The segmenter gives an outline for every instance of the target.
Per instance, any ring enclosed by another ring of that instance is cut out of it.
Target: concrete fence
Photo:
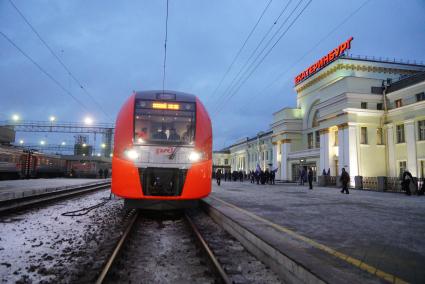
[[[402,192],[401,181],[399,177],[387,177],[385,176],[371,177],[355,176],[350,185],[351,188],[360,189],[381,191],[396,192]],[[341,184],[339,180],[339,176],[325,176],[321,175],[323,176],[318,176],[318,186],[324,186],[335,187],[333,186],[341,187]],[[414,179],[417,184],[417,189],[421,188],[422,184],[425,182],[423,178],[419,179],[414,177]]]

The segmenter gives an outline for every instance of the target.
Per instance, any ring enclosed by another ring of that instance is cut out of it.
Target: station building
[[[227,148],[232,170],[254,171],[258,162],[262,168],[279,168],[276,178],[280,180],[298,180],[300,167],[311,167],[316,175],[322,175],[323,169],[332,176],[339,176],[343,167],[348,171],[353,183],[355,176],[370,177],[384,176],[389,177],[396,177],[407,168],[414,176],[423,178],[425,170],[425,65],[367,58],[351,57],[340,53],[339,57],[317,71],[305,76],[297,75],[295,87],[297,108],[283,108],[274,113],[269,130],[254,137],[239,141]]]

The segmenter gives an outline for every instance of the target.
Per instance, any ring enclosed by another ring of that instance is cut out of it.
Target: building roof
[[[243,141],[235,143],[235,144],[230,145],[222,150],[229,149],[230,151],[230,148],[236,146],[253,141],[259,138],[260,138],[264,137],[273,133],[273,131],[271,130],[264,132],[260,131],[256,136],[252,136],[251,138],[247,137],[247,139]]]
[[[421,82],[425,81],[425,70],[424,72],[420,72],[416,74],[406,77],[398,81],[391,84],[387,89],[387,94],[393,92],[397,91],[404,88],[417,84]]]

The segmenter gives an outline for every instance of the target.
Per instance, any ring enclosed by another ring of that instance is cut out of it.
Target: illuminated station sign
[[[345,51],[351,47],[351,42],[353,39],[353,37],[350,37],[350,38],[331,51],[326,55],[296,76],[294,82],[295,80],[295,85],[296,85],[317,72],[326,66],[339,57],[344,54]]]

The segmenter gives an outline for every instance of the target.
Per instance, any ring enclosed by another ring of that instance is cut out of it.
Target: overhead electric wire
[[[259,17],[255,24],[249,33],[244,42],[240,48],[225,72],[222,77],[219,83],[213,92],[210,96],[210,98],[213,97],[221,86],[224,80],[232,68],[236,61],[239,57],[246,45],[248,41],[249,40],[256,29],[273,0],[269,0]]]
[[[112,119],[112,118],[109,113],[106,112],[103,108],[97,101],[86,89],[82,84],[70,70],[66,65],[43,38],[40,34],[35,28],[28,20],[19,9],[13,2],[12,0],[9,0],[9,2],[24,21],[30,28],[35,34],[38,38],[49,51],[66,71],[68,74],[74,81],[92,100],[103,113],[110,119]]]
[[[163,70],[163,79],[162,86],[163,94],[165,90],[165,86],[166,68],[167,50],[168,29],[168,20],[169,4],[169,0],[167,0],[166,3],[166,10],[165,29],[165,34],[164,47],[164,51]]]
[[[76,97],[68,90],[57,80],[49,73],[43,68],[33,59],[18,46],[5,34],[1,31],[0,30],[0,34],[14,47],[23,55],[29,60],[44,74],[50,79],[60,88],[67,94],[72,98],[83,108],[87,111],[89,111],[89,109]]]
[[[345,18],[340,22],[327,34],[323,37],[309,50],[305,53],[288,68],[282,72],[277,76],[268,84],[262,90],[260,93],[264,93],[267,90],[278,81],[280,80],[283,75],[284,75],[295,66],[299,63],[307,56],[315,50],[321,43],[328,38],[343,25],[356,14],[367,4],[371,1],[369,0],[365,0],[359,7],[353,11]]]
[[[292,1],[293,0],[289,0],[287,4],[283,7],[280,13],[277,18],[273,21],[273,23],[268,30],[264,35],[250,55],[243,65],[239,70],[223,93],[221,94],[217,100],[217,102],[221,101],[232,88],[234,84],[234,83],[246,66],[250,61],[264,41],[270,33],[277,23],[278,21]]]
[[[293,25],[306,9],[310,4],[311,4],[312,0],[309,0],[307,3],[301,10],[288,26],[286,29],[279,37],[275,42],[264,55],[261,59],[254,67],[251,71],[239,85],[236,90],[231,93],[228,97],[226,102],[224,102],[224,104],[232,98],[239,90],[243,85],[252,75],[258,68],[265,59],[271,52],[280,41],[286,34]]]

